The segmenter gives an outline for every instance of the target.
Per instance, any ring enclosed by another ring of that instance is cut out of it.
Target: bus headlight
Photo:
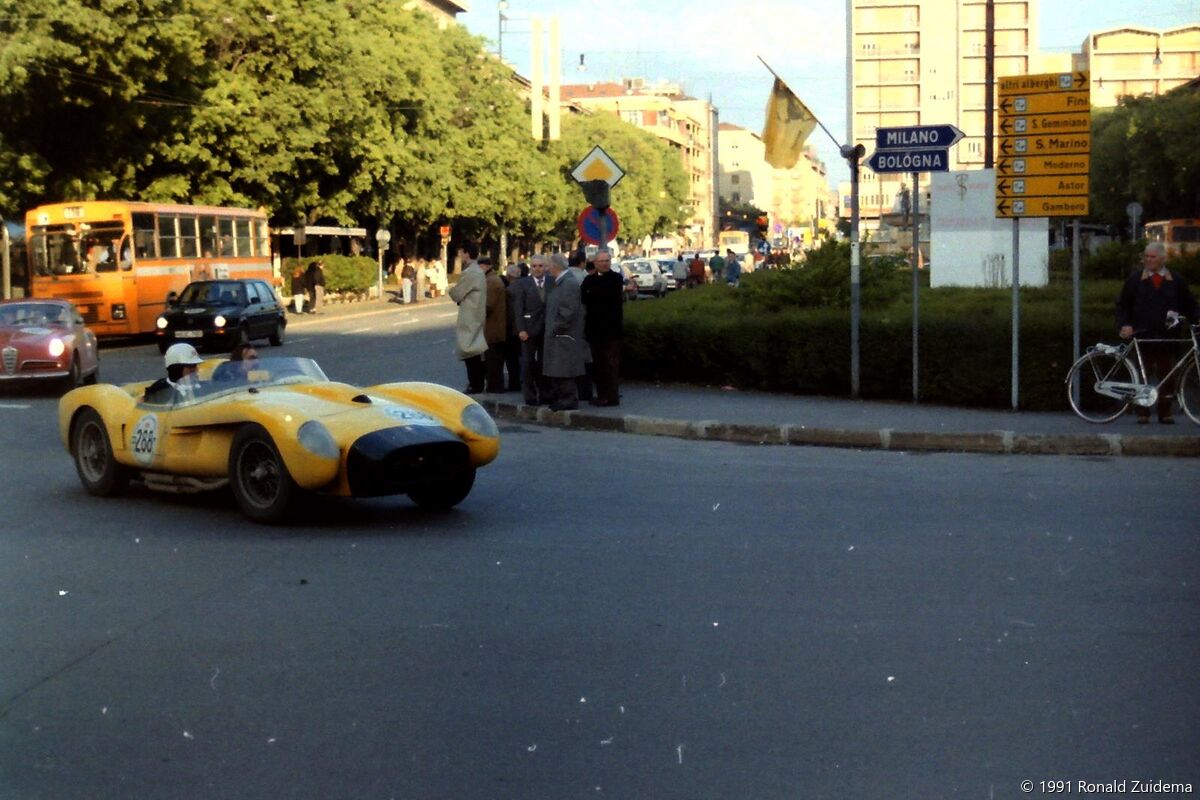
[[[215,327],[220,328],[224,328],[227,322],[226,318],[222,315],[218,315],[214,317],[213,323]]]
[[[157,318],[156,323],[157,329],[164,330],[168,327],[169,323],[166,317],[161,316]]]
[[[125,304],[113,304],[111,307],[111,320],[126,320],[126,308]]]
[[[49,347],[49,355],[56,358],[62,355],[65,351],[65,344],[61,339],[55,338],[50,340]]]

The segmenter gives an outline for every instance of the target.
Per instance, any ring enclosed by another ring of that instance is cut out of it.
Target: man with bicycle
[[[1167,339],[1171,337],[1169,330],[1177,323],[1177,317],[1183,316],[1195,323],[1197,319],[1197,303],[1181,276],[1172,273],[1165,267],[1166,249],[1162,242],[1150,242],[1143,252],[1143,268],[1133,273],[1126,281],[1116,303],[1116,316],[1121,339],[1129,339],[1135,334],[1153,339]],[[1157,382],[1172,368],[1174,344],[1168,341],[1160,342],[1151,341],[1143,343],[1143,355],[1148,381]],[[1165,392],[1160,396],[1157,409],[1159,422],[1163,424],[1173,424],[1172,404],[1175,397]],[[1149,408],[1137,406],[1138,424],[1149,423]]]

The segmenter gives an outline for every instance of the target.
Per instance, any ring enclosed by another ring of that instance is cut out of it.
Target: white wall
[[[995,218],[994,170],[975,170],[933,174],[931,209],[931,286],[1011,287],[1013,220]],[[1020,222],[1019,265],[1021,286],[1046,286],[1049,278],[1049,226],[1047,218],[1023,218]]]

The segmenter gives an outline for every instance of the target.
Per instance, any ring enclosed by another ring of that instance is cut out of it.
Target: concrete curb
[[[486,399],[480,402],[494,417],[563,428],[747,444],[809,446],[915,452],[942,452],[1025,455],[1200,457],[1200,436],[1124,436],[1120,434],[1024,434],[1008,431],[946,433],[882,430],[821,429],[798,425],[763,425],[728,423],[713,420],[693,421],[632,415],[616,416],[582,410],[555,412],[546,408]]]

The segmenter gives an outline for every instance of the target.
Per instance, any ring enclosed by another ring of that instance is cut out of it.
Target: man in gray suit
[[[576,378],[584,373],[584,325],[578,280],[556,259],[552,259],[549,266],[549,289],[546,294],[544,356],[543,374],[549,379],[554,391],[554,399],[549,407],[555,411],[578,409]]]
[[[525,405],[536,406],[549,400],[549,391],[543,379],[545,307],[548,280],[546,276],[546,257],[537,253],[530,258],[530,274],[515,281],[509,288],[514,314],[514,322],[521,349],[521,384]]]

